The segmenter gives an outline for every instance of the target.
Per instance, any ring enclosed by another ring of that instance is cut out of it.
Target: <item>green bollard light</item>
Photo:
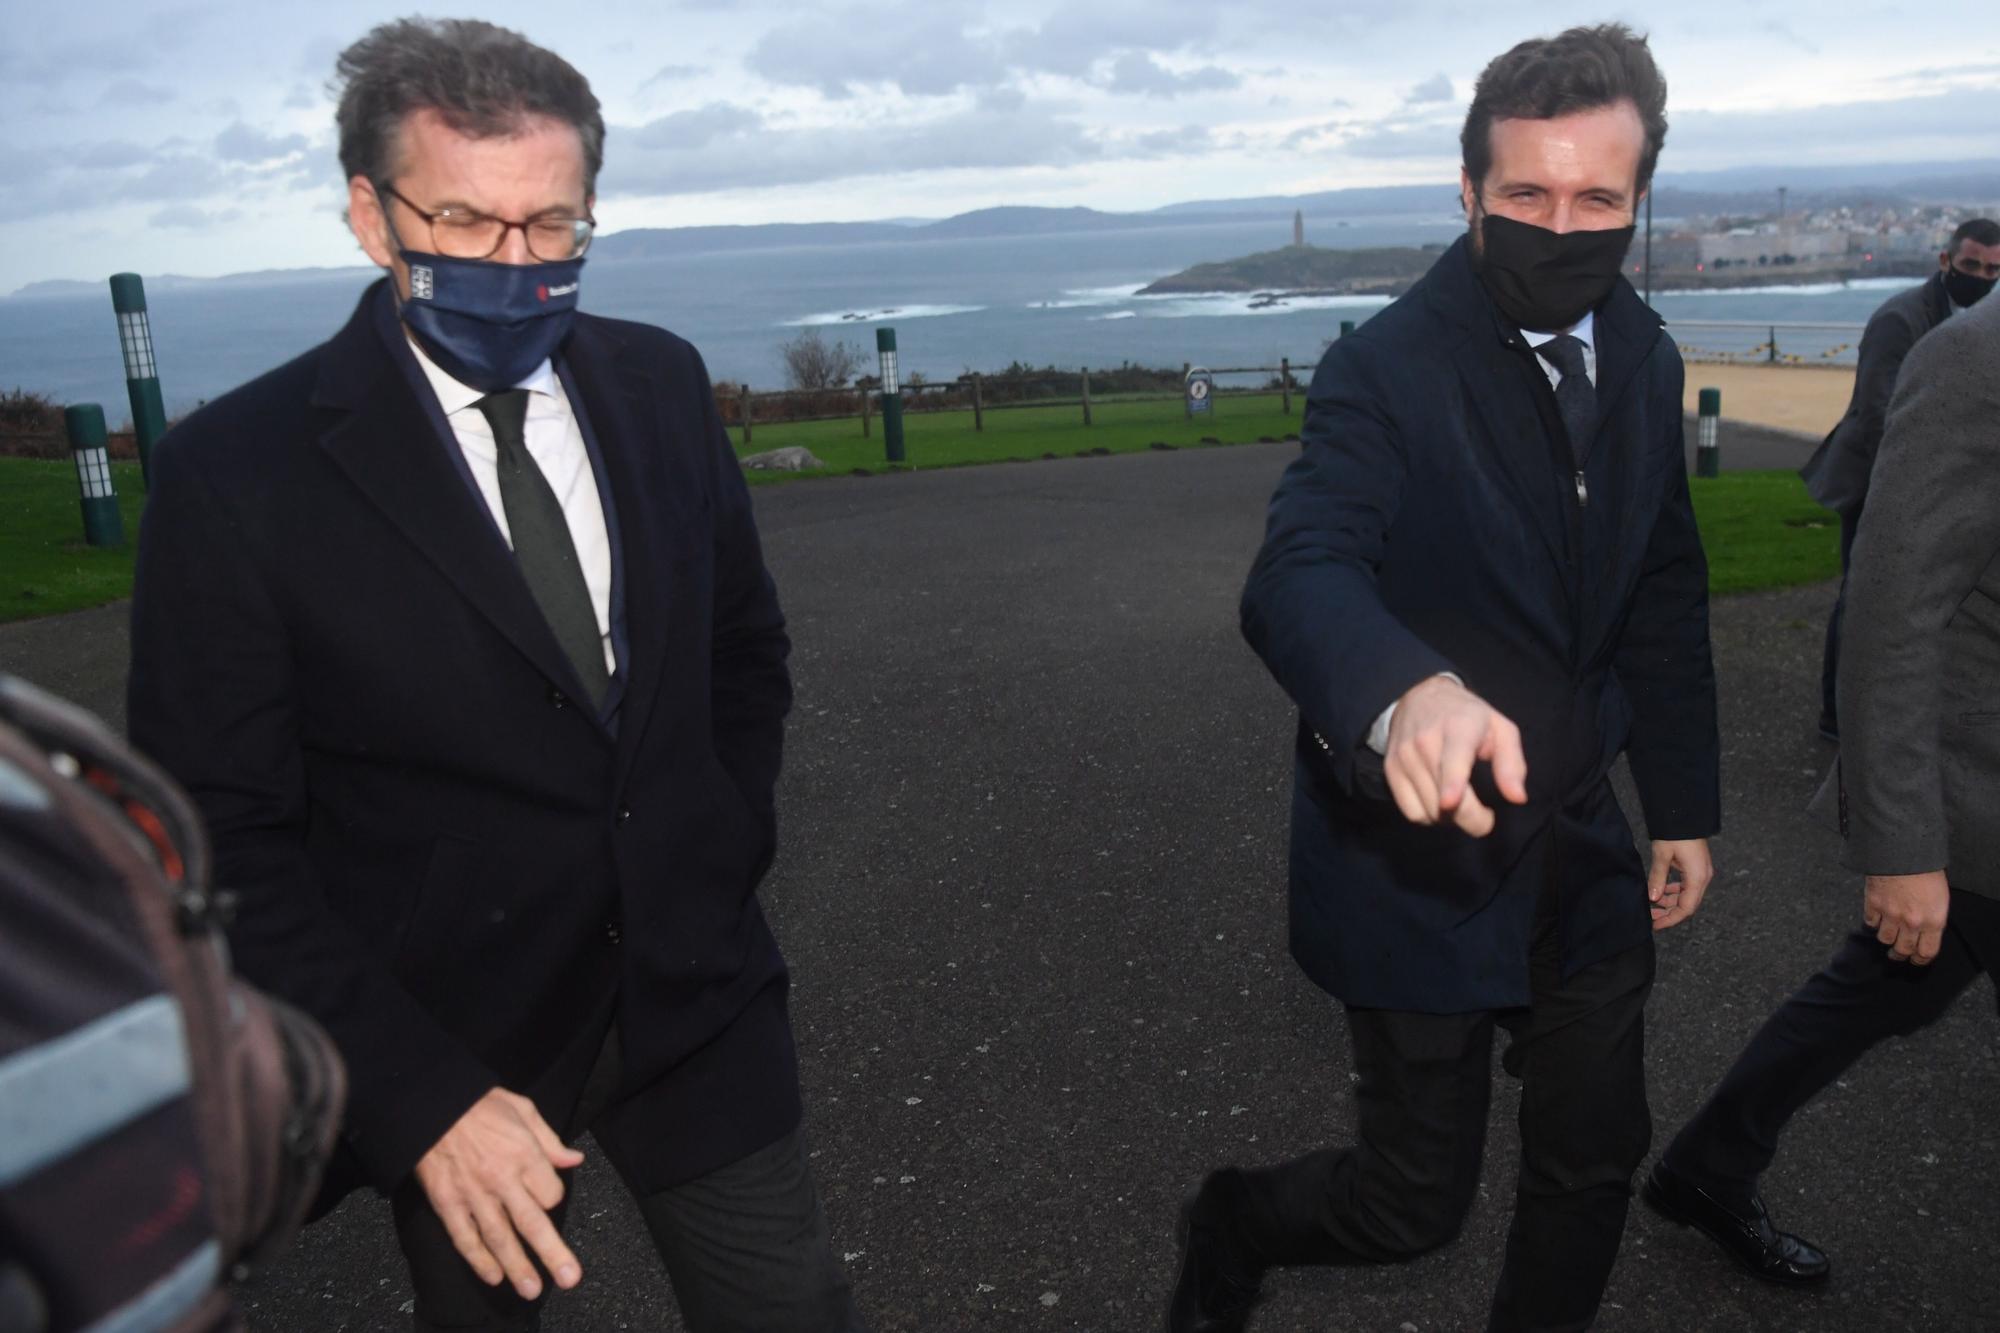
[[[153,446],[165,432],[166,422],[142,279],[136,273],[119,273],[109,278],[125,367],[136,442],[144,480],[150,483],[150,457]]]
[[[1719,423],[1721,396],[1720,388],[1704,387],[1698,393],[1698,428],[1696,458],[1696,476],[1704,478],[1719,477]]]
[[[108,438],[103,411],[97,403],[69,406],[64,412],[65,426],[78,476],[85,540],[93,547],[115,547],[124,545],[122,521],[108,459]]]
[[[905,461],[903,415],[898,368],[896,335],[892,328],[878,328],[876,335],[881,373],[880,403],[887,461],[894,464]]]

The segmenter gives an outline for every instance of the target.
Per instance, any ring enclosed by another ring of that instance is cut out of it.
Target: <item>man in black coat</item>
[[[1888,299],[1869,319],[1858,352],[1855,386],[1846,413],[1799,472],[1814,499],[1840,516],[1842,584],[1829,620],[1823,657],[1820,731],[1828,740],[1838,740],[1837,672],[1840,636],[1852,550],[1885,425],[1886,412],[1904,360],[1919,340],[1951,315],[1980,301],[2000,278],[2000,223],[1979,217],[1958,225],[1939,261],[1939,273]]]
[[[1718,736],[1708,635],[1706,572],[1684,470],[1681,361],[1659,320],[1617,274],[1665,132],[1665,87],[1643,40],[1614,25],[1521,44],[1481,75],[1464,130],[1464,202],[1471,229],[1409,294],[1328,350],[1310,391],[1302,455],[1280,482],[1242,603],[1243,632],[1299,708],[1291,846],[1291,941],[1301,968],[1347,1007],[1358,1083],[1359,1145],[1264,1168],[1215,1171],[1184,1204],[1170,1330],[1243,1328],[1268,1267],[1405,1260],[1450,1240],[1474,1195],[1485,1134],[1494,1028],[1510,1032],[1505,1067],[1523,1080],[1520,1178],[1492,1329],[1583,1329],[1593,1318],[1623,1230],[1633,1173],[1651,1141],[1642,1056],[1643,1011],[1653,975],[1652,933],[1689,917],[1712,876],[1706,838],[1718,828]],[[1650,877],[1609,782],[1613,761],[1628,750],[1653,847]]]
[[[695,349],[663,330],[574,312],[604,126],[587,82],[558,57],[488,23],[408,21],[383,25],[342,54],[339,120],[353,231],[385,270],[334,339],[194,414],[160,445],[139,557],[129,709],[132,737],[189,787],[214,831],[218,880],[240,898],[231,938],[243,971],[324,1023],[352,1068],[352,1100],[333,1192],[365,1182],[390,1195],[415,1288],[418,1328],[532,1328],[546,1283],[574,1287],[582,1267],[559,1235],[565,1172],[582,1158],[562,1141],[588,1129],[636,1197],[692,1329],[848,1330],[858,1323],[806,1164],[785,966],[754,894],[775,848],[773,795],[790,697],[785,624],[761,555],[750,502]]]

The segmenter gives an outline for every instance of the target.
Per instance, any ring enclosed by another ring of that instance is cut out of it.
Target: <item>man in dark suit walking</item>
[[[1492,1329],[1581,1329],[1592,1321],[1621,1238],[1634,1172],[1651,1141],[1642,1056],[1643,1010],[1654,972],[1652,933],[1689,917],[1712,878],[1706,838],[1718,827],[1718,745],[1703,560],[1683,465],[1681,358],[1656,317],[1618,274],[1665,132],[1665,87],[1644,40],[1615,25],[1520,44],[1481,74],[1464,129],[1463,199],[1470,230],[1408,295],[1330,348],[1310,389],[1303,454],[1280,482],[1242,603],[1243,632],[1299,708],[1291,846],[1291,951],[1310,977],[1346,1005],[1358,1079],[1359,1144],[1264,1168],[1213,1172],[1184,1205],[1171,1331],[1242,1329],[1269,1267],[1406,1260],[1452,1239],[1474,1195],[1485,1135],[1494,1029],[1509,1031],[1506,1069],[1523,1080],[1521,1172]],[[1627,748],[1653,843],[1650,877],[1609,783],[1611,764]]]
[[[214,831],[218,880],[241,899],[231,936],[243,971],[322,1021],[351,1065],[353,1095],[331,1198],[364,1181],[391,1196],[421,1328],[533,1328],[545,1286],[574,1287],[583,1269],[560,1235],[570,1137],[588,1129],[635,1196],[691,1329],[846,1331],[859,1325],[807,1166],[784,964],[754,895],[775,847],[773,796],[790,696],[786,632],[743,484],[695,349],[663,330],[575,312],[605,127],[587,82],[560,58],[485,22],[409,20],[380,26],[341,55],[340,139],[352,231],[386,275],[332,340],[194,414],[160,445],[139,557],[129,709],[132,737],[191,789]]]
[[[1851,554],[1883,432],[1885,416],[1902,364],[1917,342],[1951,315],[1979,302],[2000,278],[2000,224],[1982,217],[1959,224],[1939,260],[1939,272],[1917,286],[1891,297],[1870,317],[1859,348],[1855,386],[1846,413],[1799,472],[1814,499],[1840,516],[1842,584],[1828,623],[1823,659],[1820,731],[1829,740],[1838,740],[1837,668]]]
[[[1813,807],[1845,837],[1847,865],[1866,876],[1861,921],[1828,964],[1765,1022],[1700,1111],[1671,1143],[1648,1179],[1647,1198],[1675,1219],[1695,1224],[1755,1275],[1786,1283],[1818,1282],[1829,1272],[1825,1254],[1772,1225],[1756,1188],[1788,1119],[1881,1039],[1914,1034],[1940,1017],[1978,974],[2000,968],[2000,545],[2000,301],[1989,301],[1929,334],[1906,360],[1890,409],[1854,551],[1840,675],[1841,754]]]

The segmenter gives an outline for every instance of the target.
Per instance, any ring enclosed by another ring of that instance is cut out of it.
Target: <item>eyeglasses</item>
[[[378,183],[377,189],[402,203],[428,223],[433,246],[438,254],[454,258],[481,260],[490,258],[500,250],[510,229],[520,229],[532,257],[550,263],[580,257],[588,248],[596,227],[593,217],[549,216],[514,222],[465,209],[447,208],[433,212],[422,209],[386,182]]]

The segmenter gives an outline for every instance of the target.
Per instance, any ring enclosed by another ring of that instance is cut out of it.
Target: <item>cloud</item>
[[[640,92],[662,83],[671,83],[701,77],[709,71],[698,65],[680,64],[670,64],[660,68],[639,85]]]
[[[1460,153],[1459,136],[1462,127],[1459,118],[1431,116],[1370,123],[1358,132],[1338,142],[1337,149],[1344,154],[1369,159],[1457,159]]]
[[[2000,116],[2000,88],[1959,88],[1941,93],[1874,101],[1740,111],[1673,111],[1661,165],[1673,171],[1681,158],[1694,157],[1705,163],[1741,162],[1938,160],[1942,158],[1990,156],[1990,127]]]
[[[745,63],[751,71],[775,83],[815,87],[828,98],[845,98],[856,87],[889,85],[911,95],[942,95],[964,88],[990,86],[1004,81],[1007,69],[992,41],[969,35],[956,17],[930,10],[913,19],[897,11],[851,9],[843,11],[809,10],[796,19],[766,33],[751,50]]]
[[[1038,27],[982,28],[939,6],[912,13],[908,8],[862,7],[808,12],[764,33],[745,60],[749,70],[777,84],[813,87],[829,98],[845,98],[860,88],[890,86],[915,97],[998,86],[1019,76],[1054,75],[1086,81],[1103,61],[1133,57],[1153,66],[1127,65],[1127,74],[1147,86],[1117,89],[1168,95],[1172,92],[1236,86],[1237,76],[1211,65],[1179,76],[1149,59],[1206,42],[1220,30],[1216,9],[1190,0],[1158,0],[1150,4],[1122,2],[1061,8]]]
[[[68,149],[65,154],[71,166],[88,170],[117,170],[145,165],[153,160],[159,150],[123,140],[114,140],[91,143]]]
[[[97,104],[104,107],[157,105],[172,102],[177,95],[173,89],[145,83],[132,77],[118,80],[107,86]]]
[[[1417,105],[1431,103],[1450,103],[1455,95],[1452,82],[1445,74],[1439,73],[1413,87],[1405,97],[1405,105]]]
[[[619,142],[629,142],[641,149],[694,151],[703,148],[718,138],[742,134],[763,126],[763,116],[753,109],[730,103],[714,102],[697,109],[674,112],[631,131],[619,131]]]
[[[1099,61],[1128,51],[1171,53],[1206,43],[1220,31],[1220,9],[1188,0],[1158,0],[1154,3],[1139,3],[1121,2],[1066,6],[1058,9],[1040,28],[1014,31],[1003,41],[1008,64],[1025,71],[1085,77]]]
[[[1975,63],[1947,66],[1929,67],[1887,75],[1886,80],[1893,82],[1927,82],[1972,77],[1990,77],[2000,75],[2000,63]]]
[[[1360,123],[1349,118],[1337,118],[1298,128],[1286,135],[1280,142],[1280,148],[1286,151],[1310,150],[1337,144],[1340,138]]]
[[[625,148],[608,155],[603,187],[605,194],[670,195],[762,188],[931,171],[1066,166],[1106,156],[1106,147],[1077,124],[1036,106],[1005,110],[981,106],[924,120],[896,117],[830,126],[775,128],[749,108],[718,104],[684,116],[703,116],[694,134],[677,134],[674,115],[633,130],[614,130],[612,142]]]
[[[1217,144],[1211,131],[1205,126],[1191,125],[1175,130],[1165,130],[1141,134],[1130,141],[1125,155],[1147,158],[1194,156],[1214,151]]]
[[[309,143],[303,135],[272,136],[237,121],[218,134],[214,141],[214,151],[222,160],[231,162],[258,163],[287,158],[306,149]]]
[[[1113,93],[1171,98],[1186,93],[1230,90],[1241,86],[1240,76],[1218,66],[1210,65],[1183,72],[1172,70],[1162,65],[1151,55],[1138,52],[1126,52],[1113,62],[1108,80],[1103,86]]]
[[[1763,32],[1808,55],[1819,55],[1822,51],[1820,45],[1802,35],[1788,23],[1778,19],[1768,19],[1760,26]]]
[[[148,219],[148,225],[153,227],[185,229],[202,229],[238,220],[242,216],[241,209],[231,208],[211,211],[189,204],[175,204],[155,211]]]

